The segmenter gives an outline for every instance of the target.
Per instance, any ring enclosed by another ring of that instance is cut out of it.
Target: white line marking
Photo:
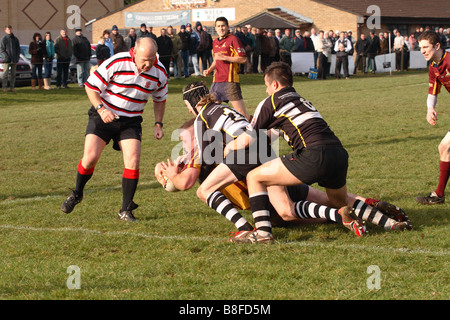
[[[24,226],[4,225],[0,225],[0,229],[13,230],[18,230],[40,232],[65,232],[82,233],[103,236],[130,236],[150,239],[167,240],[217,241],[220,242],[224,242],[228,239],[224,238],[198,236],[190,236],[186,235],[182,236],[170,235],[159,235],[142,232],[138,233],[126,231],[104,231],[81,228],[61,227],[63,228],[47,228]],[[369,246],[354,244],[350,244],[340,245],[328,243],[299,241],[300,242],[287,241],[289,242],[278,241],[275,243],[304,247],[310,247],[315,248],[319,247],[324,248],[348,249],[378,252],[388,252],[400,254],[406,254],[410,255],[415,254],[421,255],[448,256],[450,252],[445,250],[437,251],[420,248],[387,248],[379,246]]]

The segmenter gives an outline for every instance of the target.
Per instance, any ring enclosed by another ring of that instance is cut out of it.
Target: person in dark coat
[[[101,36],[98,43],[96,47],[96,55],[98,63],[98,66],[100,66],[103,62],[109,58],[110,58],[110,50],[108,46],[106,46],[105,42],[105,38],[102,36]]]
[[[20,56],[20,45],[19,40],[12,32],[12,27],[9,25],[5,27],[5,31],[6,35],[1,39],[0,46],[0,54],[1,54],[4,73],[3,74],[2,85],[3,91],[7,92],[7,87],[9,75],[10,73],[10,90],[15,92],[16,65],[19,60]]]
[[[172,56],[173,44],[171,39],[166,33],[167,30],[164,28],[162,29],[161,30],[161,36],[157,38],[156,43],[157,41],[158,48],[159,60],[164,66],[166,70],[167,74],[167,78],[170,79],[170,61]]]
[[[29,45],[29,53],[31,54],[32,74],[32,81],[31,79],[32,90],[36,90],[36,83],[38,83],[39,89],[43,91],[43,76],[42,72],[44,60],[47,56],[46,46],[44,42],[40,33],[34,33],[33,37],[33,41]]]

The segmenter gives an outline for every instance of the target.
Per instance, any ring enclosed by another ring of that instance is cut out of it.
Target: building
[[[82,27],[84,35],[91,39],[91,30],[84,28],[85,24],[101,15],[105,15],[118,9],[123,8],[124,4],[124,0],[2,0],[0,8],[0,36],[3,36],[4,27],[10,24],[13,28],[13,32],[19,39],[22,44],[28,44],[32,41],[32,37],[35,32],[39,32],[44,36],[45,32],[50,31],[54,40],[62,28],[67,28],[69,37],[75,36],[74,28],[78,27]]]
[[[178,30],[180,25],[200,21],[212,31],[215,19],[219,16],[227,17],[231,26],[249,24],[258,27],[283,28],[300,29],[305,32],[313,27],[319,30],[352,30],[355,37],[359,37],[360,32],[368,33],[369,29],[375,29],[379,32],[392,31],[395,27],[405,34],[412,32],[419,26],[434,26],[450,27],[450,1],[388,0],[252,0],[245,1],[234,0],[139,0],[130,5],[97,17],[91,24],[94,38],[99,37],[104,29],[110,29],[114,25],[118,26],[122,34],[126,34],[130,27],[138,28],[142,22],[155,28],[153,32],[159,36],[159,29],[171,25]]]

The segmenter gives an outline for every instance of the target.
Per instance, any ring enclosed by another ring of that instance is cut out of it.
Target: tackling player
[[[437,103],[437,96],[440,92],[442,85],[450,92],[450,54],[443,49],[441,44],[439,35],[433,31],[425,31],[418,39],[421,52],[426,60],[430,62],[429,69],[429,86],[427,104],[427,114],[426,118],[429,124],[436,125],[437,117],[437,113],[435,107]],[[416,198],[417,202],[427,205],[438,204],[443,204],[445,201],[445,190],[450,174],[450,132],[449,130],[439,145],[440,163],[440,169],[439,182],[437,188],[427,196]]]
[[[297,210],[299,214],[295,215],[286,210],[287,206],[279,203],[284,198],[278,187],[269,187],[268,191],[271,203],[275,208],[271,207],[271,223],[282,226],[295,224],[316,223],[331,221],[341,223],[350,230],[355,231],[350,224],[345,224],[339,217],[338,210],[319,204],[325,204],[328,200],[326,193],[305,185],[287,187],[287,191],[291,200],[297,203],[301,210]],[[207,175],[213,175],[215,165],[200,165],[195,145],[193,121],[188,121],[181,126],[180,138],[185,150],[192,150],[187,155],[181,156],[173,162],[169,159],[165,162],[158,163],[155,167],[155,176],[159,183],[168,190],[167,184],[171,183],[175,187],[169,191],[187,190],[193,187],[197,180],[201,184],[205,179]],[[357,215],[363,220],[372,222],[388,231],[410,229],[412,228],[405,213],[399,208],[386,202],[374,199],[360,197],[352,194],[348,194],[348,205],[353,207]],[[237,210],[250,210],[247,186],[244,179],[219,190],[235,207],[227,217],[230,221],[244,220]],[[231,240],[243,236],[252,231],[240,228]]]

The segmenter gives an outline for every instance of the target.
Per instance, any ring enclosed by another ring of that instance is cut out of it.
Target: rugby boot
[[[409,221],[409,218],[404,211],[400,208],[394,205],[384,201],[378,201],[374,206],[375,208],[384,214],[393,219],[399,222],[408,221]]]
[[[118,219],[121,220],[129,222],[136,222],[140,219],[138,219],[133,215],[132,211],[138,208],[138,205],[132,201],[129,205],[127,209],[128,210],[120,210],[118,214]]]
[[[72,194],[63,202],[61,206],[61,210],[66,213],[71,213],[76,205],[81,202],[83,198],[83,194],[80,194],[74,190],[72,190]]]
[[[412,230],[413,226],[411,225],[409,221],[405,221],[401,222],[397,222],[392,225],[390,230],[393,231],[397,231]]]
[[[265,243],[272,244],[274,241],[272,234],[268,234],[267,236],[262,236],[255,230],[251,231],[242,231],[236,232],[234,236],[230,238],[229,242],[238,243]]]
[[[360,237],[364,236],[367,232],[365,225],[363,220],[356,216],[354,212],[353,208],[352,208],[348,206],[344,206],[338,210],[338,214],[342,217],[342,222],[343,226],[347,228],[351,231],[355,233],[358,237]]]
[[[416,197],[416,201],[421,204],[425,205],[444,204],[445,200],[445,194],[443,197],[439,197],[436,193],[437,192],[433,191],[428,196],[422,197]]]

